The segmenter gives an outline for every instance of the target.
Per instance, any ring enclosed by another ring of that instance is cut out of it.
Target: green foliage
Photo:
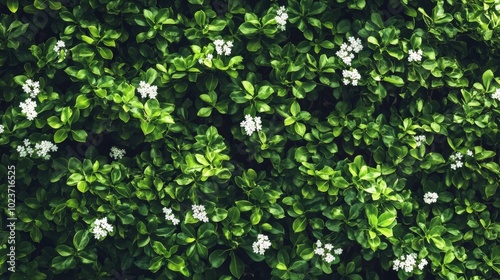
[[[5,130],[0,135],[1,157],[0,174],[7,174],[7,165],[16,167],[16,273],[8,272],[9,234],[4,225],[0,234],[0,273],[14,279],[56,279],[60,278],[109,279],[119,272],[145,279],[315,279],[331,278],[372,279],[398,278],[491,279],[500,277],[499,129],[500,75],[498,71],[500,19],[495,1],[406,1],[325,0],[275,1],[190,1],[0,0],[0,120]],[[40,157],[21,157],[18,149],[26,138],[35,144],[47,139],[59,146],[48,161]],[[40,92],[35,98],[38,116],[31,122],[18,105],[29,97],[22,87],[28,79],[40,82]],[[413,253],[430,264],[411,273],[393,270],[394,260]],[[363,47],[348,66],[337,53],[350,36],[361,39]],[[344,250],[331,264],[314,252],[317,239]],[[95,239],[91,228],[96,219],[105,217],[114,228],[106,238]],[[262,129],[248,135],[240,124],[247,115],[262,118]],[[268,235],[271,245],[262,256],[251,247],[259,234]],[[356,69],[361,76],[357,86],[345,85],[343,70]],[[157,98],[141,97],[141,82],[157,86]],[[220,55],[213,41],[220,39],[233,43],[230,54]],[[210,221],[201,223],[190,206],[204,205]],[[285,31],[280,29],[276,14],[283,4],[288,15]],[[113,145],[127,150],[124,158],[115,160],[108,155]],[[170,208],[180,223],[166,221],[163,207]],[[423,196],[431,191],[439,195],[436,203],[426,204]],[[7,201],[9,183],[3,180],[0,187],[2,201]],[[410,51],[422,51],[422,61],[408,61]],[[65,41],[66,47],[56,53],[57,40]],[[461,168],[452,155],[461,153]]]

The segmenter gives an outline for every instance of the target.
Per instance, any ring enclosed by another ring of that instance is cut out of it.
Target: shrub
[[[500,21],[496,1],[319,0],[259,1],[229,0],[148,1],[0,0],[0,61],[2,174],[8,174],[0,187],[2,200],[7,202],[0,240],[0,272],[12,279],[120,279],[132,274],[139,279],[318,279],[329,278],[370,279],[407,278],[488,279],[500,277],[499,208],[499,129],[500,80],[497,76]]]

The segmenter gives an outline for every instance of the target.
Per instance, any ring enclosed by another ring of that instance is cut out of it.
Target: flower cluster
[[[201,64],[202,64],[206,61],[204,60],[211,61],[213,59],[213,55],[211,54],[206,54],[208,55],[204,58],[201,58],[197,61]]]
[[[416,135],[418,136],[414,136],[415,142],[416,140],[417,147],[419,147],[423,144],[421,143],[425,143],[426,139],[426,136],[424,135]]]
[[[336,248],[331,244],[329,243],[323,244],[319,239],[316,243],[316,247],[314,251],[315,254],[321,256],[325,262],[330,263],[334,261],[335,261],[336,257],[333,255],[338,255],[342,254],[343,250],[342,248]],[[333,250],[333,254],[332,253]]]
[[[58,148],[57,147],[57,146],[49,141],[44,140],[39,143],[35,144],[35,151],[39,157],[41,157],[47,160],[50,159],[50,155],[47,153],[52,152],[56,152]]]
[[[245,120],[240,123],[240,127],[242,127],[244,128],[247,135],[250,136],[256,131],[260,131],[262,128],[261,118],[259,117],[253,117],[250,115],[246,115],[245,118]]]
[[[492,94],[492,98],[497,100],[500,101],[500,89],[496,89],[495,93]]]
[[[125,150],[124,149],[120,149],[115,146],[113,146],[112,148],[111,146],[110,156],[116,160],[122,159],[123,158],[125,154]]]
[[[157,95],[157,86],[153,85],[151,85],[143,81],[140,81],[139,88],[137,88],[138,92],[140,93],[142,98],[145,98],[149,96],[150,99],[155,99]]]
[[[56,152],[59,148],[54,144],[49,141],[44,140],[39,143],[35,144],[35,148],[33,149],[31,145],[30,139],[26,139],[23,141],[24,145],[24,146],[21,145],[16,148],[20,155],[20,157],[25,157],[29,155],[29,157],[33,156],[34,153],[38,156],[45,159],[46,160],[50,159],[50,155],[47,153],[52,152]]]
[[[23,141],[24,145],[25,146],[19,145],[21,146],[17,146],[17,150],[20,154],[20,157],[25,157],[29,155],[30,158],[33,155],[34,151],[28,138]]]
[[[345,85],[353,84],[351,85],[356,86],[357,86],[359,81],[361,78],[361,77],[357,69],[352,69],[354,70],[343,70],[342,75],[343,73],[343,81]]]
[[[278,9],[277,14],[275,17],[276,22],[277,20],[278,25],[278,29],[282,30],[280,31],[285,31],[286,29],[286,24],[288,19],[288,15],[286,12],[286,8],[283,6],[282,6]]]
[[[59,39],[56,43],[56,44],[53,49],[55,53],[56,52],[57,52],[59,56],[61,50],[64,50],[64,55],[66,55],[66,53],[67,53],[65,48],[66,46],[64,41],[60,40]]]
[[[165,214],[165,219],[171,221],[173,225],[175,225],[179,224],[180,220],[175,217],[172,213],[172,209],[170,208],[165,207],[164,206],[163,211]]]
[[[35,98],[38,94],[40,91],[40,85],[38,81],[34,81],[30,79],[28,79],[22,87],[23,91],[31,96],[29,97],[31,98]]]
[[[225,41],[221,39],[218,39],[213,42],[214,43],[217,54],[229,56],[231,53],[232,48],[233,46],[233,42],[231,41]]]
[[[426,259],[421,259],[419,264],[417,266],[417,256],[414,252],[405,256],[404,255],[402,256],[398,259],[394,260],[393,269],[396,271],[400,271],[398,270],[402,269],[406,272],[410,273],[411,272],[418,266],[418,270],[422,270],[428,263]]]
[[[462,160],[463,156],[460,152],[456,152],[456,153],[451,155],[450,158],[451,161],[453,161],[455,162],[451,164],[451,169],[453,170],[457,170],[459,168],[463,167],[463,163]]]
[[[420,62],[422,60],[422,56],[423,54],[422,50],[415,51],[413,50],[409,50],[409,54],[408,61],[411,62]]]
[[[0,125],[0,133],[1,135],[4,131],[4,126],[2,125]]]
[[[433,192],[428,192],[424,194],[424,202],[428,204],[436,203],[438,198],[439,197],[437,193]]]
[[[203,205],[192,205],[193,215],[194,218],[206,223],[207,222],[209,221],[205,208]]]
[[[258,234],[257,241],[253,242],[252,246],[253,252],[257,254],[264,255],[265,251],[271,246],[271,243],[268,236],[263,234]]]
[[[30,97],[23,102],[19,103],[21,104],[19,105],[22,111],[22,113],[26,115],[27,119],[31,121],[35,119],[36,118],[38,114],[36,111],[36,109],[37,105],[35,101],[33,101]]]
[[[25,101],[20,103],[20,107],[22,111],[22,113],[26,115],[28,120],[32,121],[36,118],[38,114],[35,110],[37,106],[36,102],[31,98],[35,98],[40,92],[40,85],[38,81],[34,81],[30,79],[28,79],[22,87],[24,92],[28,94],[29,94],[29,96]]]
[[[95,236],[96,239],[101,239],[107,236],[107,234],[113,231],[113,227],[107,222],[107,217],[104,218],[99,220],[100,219],[96,219],[93,224],[92,227],[92,232]]]
[[[473,157],[474,156],[474,152],[472,150],[468,149],[466,153],[468,155],[466,156]]]
[[[363,48],[361,41],[359,38],[350,37],[348,38],[349,44],[345,43],[342,44],[340,50],[336,52],[337,56],[342,59],[345,64],[350,66],[354,57],[354,53],[359,53]]]

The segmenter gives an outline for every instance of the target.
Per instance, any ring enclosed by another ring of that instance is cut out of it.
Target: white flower
[[[225,41],[221,39],[218,39],[213,42],[214,43],[217,54],[229,56],[231,53],[233,45],[232,41]]]
[[[332,244],[328,243],[324,245],[324,248],[329,251],[333,250],[333,248],[334,248]]]
[[[23,102],[19,103],[21,104],[19,105],[22,110],[22,113],[26,115],[27,119],[31,121],[35,119],[36,118],[38,114],[35,109],[36,109],[37,105],[35,101],[33,101],[30,97]]]
[[[110,152],[110,157],[114,158],[116,160],[122,159],[123,158],[125,154],[125,150],[124,149],[120,149],[115,146],[112,146]]]
[[[450,165],[450,167],[452,170],[456,170],[457,168],[456,163],[455,165],[454,163]]]
[[[393,261],[393,269],[397,271],[401,269],[402,269],[406,272],[410,273],[414,270],[417,265],[417,255],[414,253],[404,256],[404,255],[399,258],[401,259],[397,259]],[[421,271],[423,268],[427,263],[426,259],[422,259],[419,264],[418,267]]]
[[[56,43],[56,44],[53,49],[55,53],[56,51],[58,54],[58,56],[61,50],[65,50],[65,48],[66,46],[64,41],[60,40],[59,39]]]
[[[255,132],[258,131],[262,130],[262,125],[261,118],[259,117],[253,117],[250,115],[246,115],[245,118],[245,120],[240,123],[240,127],[242,127],[244,128],[247,135],[250,136]]]
[[[460,160],[464,157],[463,156],[460,152],[456,152],[450,156],[450,160],[455,162],[453,163],[451,163],[450,168],[453,170],[455,170],[459,168],[463,167],[463,162]]]
[[[95,236],[96,239],[101,239],[107,236],[107,234],[113,231],[113,227],[107,222],[107,217],[104,218],[99,220],[100,219],[96,219],[93,224],[92,227],[92,232]]]
[[[30,79],[28,79],[22,87],[24,92],[30,95],[30,98],[35,98],[38,94],[40,91],[40,85],[38,81],[34,81]]]
[[[278,9],[277,14],[275,17],[276,22],[277,20],[278,27],[281,31],[285,31],[286,29],[286,24],[288,19],[288,15],[286,12],[286,8],[283,6],[282,6]]]
[[[207,222],[209,221],[205,208],[203,205],[192,205],[193,215],[194,218],[206,223]]]
[[[341,255],[343,251],[343,249],[341,248],[337,248],[333,250],[336,255]]]
[[[137,88],[138,92],[140,93],[142,98],[145,98],[149,96],[150,99],[155,99],[157,95],[157,86],[153,85],[151,85],[143,81],[140,81],[139,88]]]
[[[47,160],[50,159],[50,155],[47,153],[52,152],[56,152],[58,148],[57,147],[57,146],[49,141],[44,140],[39,143],[35,144],[35,149],[38,156],[43,158]]]
[[[469,157],[473,157],[474,155],[473,151],[469,149],[468,149],[466,153]]]
[[[500,89],[496,89],[495,93],[492,94],[492,98],[497,100],[500,101]]]
[[[330,263],[335,260],[335,258],[332,254],[328,253],[327,253],[324,258],[324,260],[328,263]]]
[[[426,136],[424,135],[417,135],[419,136],[414,136],[414,138],[417,144],[417,147],[420,147],[423,142],[424,144],[426,140]]]
[[[314,253],[318,255],[323,256],[325,252],[325,249],[321,247],[317,247],[316,249],[315,247]]]
[[[4,132],[4,126],[2,125],[0,125],[0,134]]]
[[[179,224],[180,220],[175,217],[172,213],[172,209],[171,208],[163,207],[163,211],[165,214],[165,219],[171,221],[173,225],[175,225]]]
[[[456,161],[456,168],[460,168],[463,167],[463,162],[461,161]]]
[[[351,66],[352,61],[355,57],[353,53],[359,53],[363,48],[361,41],[359,38],[351,37],[348,38],[349,44],[345,43],[342,44],[339,51],[336,52],[336,55],[343,60],[343,61],[346,65]]]
[[[319,240],[317,240],[316,245],[317,247],[321,247],[322,245],[321,241]]]
[[[343,72],[342,72],[344,80],[343,80],[345,85],[349,85],[351,82],[353,86],[357,86],[358,85],[358,81],[362,78],[361,77],[357,69],[352,69],[354,70],[343,70]]]
[[[408,61],[411,62],[420,62],[422,60],[422,56],[423,54],[422,50],[415,51],[413,50],[409,50],[409,54]]]
[[[424,194],[424,202],[428,204],[436,203],[438,198],[439,197],[437,193],[433,192],[428,192]]]
[[[419,266],[418,264],[418,269],[421,270],[423,270],[424,266],[426,266],[428,263],[426,259],[422,259],[420,262]]]
[[[270,248],[271,244],[271,243],[268,236],[263,234],[258,234],[257,241],[253,242],[252,246],[253,252],[257,254],[264,255],[265,251]]]

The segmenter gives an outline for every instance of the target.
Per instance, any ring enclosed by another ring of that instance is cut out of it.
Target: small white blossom
[[[316,243],[316,247],[313,252],[317,255],[321,256],[324,261],[328,263],[335,261],[336,257],[332,254],[339,255],[343,252],[341,248],[334,248],[333,244],[328,243],[324,244],[324,247],[320,240],[319,239]]]
[[[335,258],[331,253],[327,253],[324,258],[324,260],[328,263],[330,263],[335,260]]]
[[[408,61],[411,62],[420,62],[422,60],[422,56],[423,54],[422,50],[415,51],[413,50],[409,50],[409,54]]]
[[[437,193],[433,192],[428,192],[424,194],[424,202],[428,204],[436,203],[438,198],[439,197]]]
[[[463,167],[463,163],[462,160],[463,156],[460,152],[456,152],[450,156],[450,160],[454,162],[452,164],[451,162],[450,168],[453,170],[455,170],[459,168]]]
[[[253,117],[250,115],[246,115],[245,118],[245,120],[240,123],[240,127],[242,127],[244,128],[247,135],[250,136],[255,132],[258,131],[262,130],[262,125],[261,118],[259,117]]]
[[[275,17],[276,22],[277,20],[278,25],[278,29],[282,30],[280,31],[285,31],[286,29],[286,24],[288,19],[288,15],[286,12],[286,8],[283,6],[282,6],[278,9],[277,14]]]
[[[500,101],[500,89],[496,89],[495,93],[492,94],[492,98],[497,100]]]
[[[101,239],[107,236],[107,234],[113,231],[113,227],[107,222],[107,217],[106,217],[102,219],[96,219],[93,224],[92,227],[92,232],[95,236],[96,239]]]
[[[212,61],[213,57],[213,55],[211,54],[206,54],[208,55],[204,58],[201,58],[197,61],[201,64],[204,64],[205,60],[210,61]]]
[[[193,215],[194,218],[206,223],[207,222],[209,221],[205,208],[203,205],[192,205]]]
[[[423,269],[428,263],[429,262],[425,259],[422,259],[419,265],[418,264],[418,269],[420,270],[424,270]]]
[[[265,251],[271,247],[271,243],[268,236],[263,234],[258,234],[257,241],[253,242],[252,246],[253,252],[257,254],[264,255]]]
[[[56,44],[53,49],[53,50],[55,50],[53,51],[58,53],[59,56],[61,54],[59,53],[63,50],[65,51],[64,53],[64,57],[67,53],[66,50],[66,46],[64,41],[60,40],[59,39],[56,43]]]
[[[398,271],[401,269],[408,273],[414,272],[413,271],[417,265],[417,256],[414,252],[405,256],[404,255],[400,257],[400,258],[393,261],[393,270]],[[423,258],[418,266],[418,269],[422,270],[423,268],[427,263],[428,262],[424,259]]]
[[[180,220],[175,217],[172,213],[172,209],[171,208],[163,207],[163,211],[165,214],[165,219],[171,221],[173,225],[175,225],[179,224]]]
[[[0,125],[0,133],[1,135],[4,131],[4,126],[2,125]]]
[[[325,252],[325,249],[321,247],[317,247],[316,249],[315,247],[314,253],[317,255],[323,256]]]
[[[229,56],[231,53],[233,45],[232,41],[225,41],[221,39],[218,39],[213,42],[214,43],[217,54]]]
[[[57,146],[49,141],[44,140],[39,143],[35,144],[35,149],[38,156],[43,158],[47,160],[50,159],[50,155],[47,153],[52,152],[56,152],[58,148],[57,147]]]
[[[35,119],[36,118],[38,114],[35,109],[36,109],[37,105],[35,101],[33,101],[30,97],[23,102],[19,103],[21,104],[19,105],[22,110],[22,113],[26,115],[27,119],[31,121]]]
[[[466,156],[473,157],[474,155],[474,154],[472,150],[468,149],[466,153],[468,155]]]
[[[363,48],[361,41],[359,38],[351,37],[348,38],[349,44],[345,43],[342,44],[339,51],[336,52],[336,55],[343,60],[343,61],[346,65],[351,66],[353,58],[355,57],[353,53],[359,53]]]
[[[157,92],[158,87],[154,85],[151,85],[143,81],[140,81],[139,87],[137,89],[139,93],[140,93],[142,98],[145,98],[149,96],[150,99],[155,99],[158,93]]]
[[[329,251],[333,250],[333,248],[334,248],[332,244],[328,243],[324,245],[324,248]]]
[[[35,98],[38,94],[40,91],[40,85],[38,81],[34,81],[30,79],[28,79],[22,87],[24,92],[30,95],[30,98]]]
[[[420,147],[423,142],[424,144],[426,140],[426,136],[424,135],[417,135],[419,136],[414,136],[414,138],[417,144],[417,147]]]
[[[345,85],[353,84],[351,85],[356,86],[358,85],[358,81],[362,78],[361,77],[357,69],[352,69],[354,70],[343,70],[342,75],[343,73],[343,81]]]
[[[112,146],[110,152],[110,157],[114,158],[116,160],[122,159],[126,153],[124,149],[120,149],[114,146]]]

